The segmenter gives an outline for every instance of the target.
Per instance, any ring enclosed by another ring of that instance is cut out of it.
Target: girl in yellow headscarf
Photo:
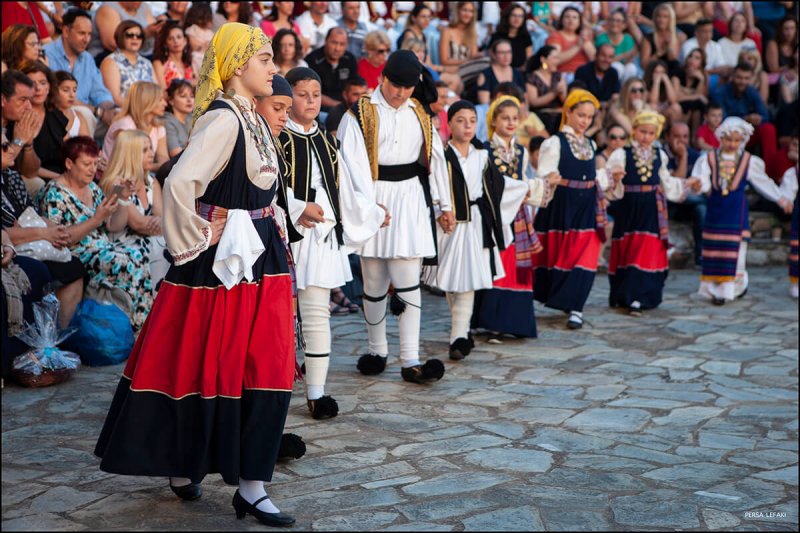
[[[533,226],[533,208],[545,204],[550,187],[541,179],[528,179],[529,157],[527,148],[516,143],[516,136],[520,115],[520,102],[513,96],[505,95],[499,97],[490,105],[487,115],[489,141],[485,143],[489,158],[489,166],[495,180],[512,180],[527,183],[530,192],[522,206],[518,208],[513,224],[513,236],[506,229],[505,248],[499,255],[499,263],[495,270],[506,275],[498,275],[491,289],[476,292],[473,319],[478,328],[490,331],[489,343],[501,343],[503,334],[511,334],[520,337],[537,337],[534,309],[532,305],[533,267],[533,258],[542,248]]]
[[[230,22],[219,29],[205,55],[199,79],[193,128],[188,146],[172,168],[164,187],[164,226],[166,242],[173,261],[129,359],[94,453],[102,458],[101,470],[124,475],[169,476],[171,489],[182,499],[191,500],[201,497],[200,481],[209,473],[220,473],[225,482],[239,487],[232,501],[238,519],[250,514],[267,525],[289,525],[295,520],[277,509],[268,498],[263,485],[272,478],[290,398],[295,370],[295,321],[291,259],[285,237],[285,209],[272,136],[266,124],[255,112],[254,97],[271,95],[271,78],[276,72],[271,45],[260,29]]]
[[[632,316],[641,316],[642,310],[654,308],[661,304],[664,285],[668,272],[668,251],[667,201],[682,202],[686,197],[691,187],[700,187],[699,178],[685,180],[671,176],[667,168],[668,159],[665,153],[652,144],[660,137],[665,119],[660,113],[650,110],[644,110],[635,115],[632,124],[632,145],[614,150],[606,164],[609,173],[621,178],[625,196],[613,205],[615,221],[608,270],[610,285],[609,305],[613,307],[627,307]]]
[[[580,329],[583,324],[583,308],[590,292],[596,272],[601,245],[605,238],[605,196],[616,190],[603,169],[595,170],[595,144],[584,135],[592,123],[600,102],[590,93],[580,88],[569,93],[564,103],[560,131],[542,143],[540,150],[538,174],[548,179],[556,179],[557,186],[548,205],[537,213],[535,227],[543,246],[543,252],[534,256],[535,276],[534,293],[536,299],[553,308],[560,309],[569,314],[567,325],[570,329]]]

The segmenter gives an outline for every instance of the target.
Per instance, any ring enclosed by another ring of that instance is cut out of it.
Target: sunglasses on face
[[[622,135],[614,135],[612,134],[608,136],[610,140],[624,140],[626,136]]]
[[[379,54],[387,54],[389,51],[389,49],[386,49],[382,48],[380,49],[376,49],[373,51]]]
[[[641,87],[639,87],[631,89],[631,93],[644,93],[645,91],[645,89]]]
[[[143,34],[141,33],[135,32],[137,33],[131,32],[127,32],[124,34],[126,38],[133,39],[143,39]]]

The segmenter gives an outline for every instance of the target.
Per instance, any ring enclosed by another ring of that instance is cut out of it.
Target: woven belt
[[[625,192],[640,193],[645,193],[657,191],[659,190],[659,185],[624,185]]]
[[[578,180],[562,179],[558,182],[558,186],[576,189],[588,189],[593,188],[597,185],[595,180]]]
[[[214,219],[227,218],[228,209],[203,203],[204,202],[196,201],[196,210],[199,216],[209,221]],[[271,206],[248,211],[250,218],[254,220],[261,219],[273,216],[273,211]]]

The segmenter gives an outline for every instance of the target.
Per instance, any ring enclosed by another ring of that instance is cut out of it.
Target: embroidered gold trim
[[[373,181],[378,181],[378,157],[377,153],[378,145],[378,115],[377,108],[371,104],[369,96],[364,96],[357,102],[358,113],[356,117],[360,124],[363,133]]]

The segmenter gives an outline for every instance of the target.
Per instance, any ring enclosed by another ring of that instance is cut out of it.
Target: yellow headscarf
[[[193,123],[202,116],[216,97],[218,91],[223,89],[222,83],[232,78],[236,69],[241,67],[262,47],[272,42],[259,28],[240,23],[225,23],[217,31],[205,53],[197,84],[193,114]]]
[[[486,121],[488,132],[488,139],[491,140],[495,131],[493,125],[494,115],[498,106],[505,101],[512,101],[519,109],[520,103],[516,97],[509,95],[504,95],[495,99],[491,104],[486,115]]]
[[[568,95],[562,106],[562,116],[559,130],[561,130],[566,123],[566,115],[568,111],[578,104],[586,102],[590,102],[594,105],[595,109],[599,109],[600,105],[596,97],[588,91],[583,89],[573,89]]]
[[[656,127],[656,139],[661,136],[662,129],[666,119],[663,115],[655,111],[647,109],[649,110],[643,110],[637,113],[632,122],[632,127],[635,128],[640,125],[652,125]]]

